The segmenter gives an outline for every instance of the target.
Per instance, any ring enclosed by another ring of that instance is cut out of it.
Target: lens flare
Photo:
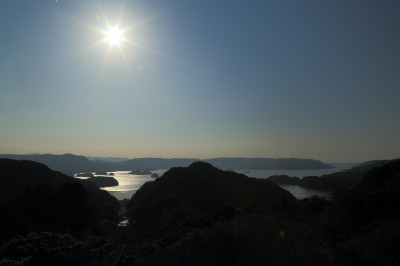
[[[123,35],[123,33],[119,28],[115,27],[113,28],[111,28],[106,31],[105,32],[106,40],[112,45],[118,45],[124,40]]]

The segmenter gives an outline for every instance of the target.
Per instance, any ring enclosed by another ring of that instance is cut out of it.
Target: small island
[[[117,180],[113,177],[107,176],[96,176],[86,179],[90,182],[94,184],[99,187],[109,187],[118,186],[119,184]]]
[[[93,177],[95,176],[91,173],[78,173],[74,176],[79,177],[87,177],[88,178]]]
[[[99,171],[94,173],[96,174],[94,175],[107,175],[109,174],[105,171]]]

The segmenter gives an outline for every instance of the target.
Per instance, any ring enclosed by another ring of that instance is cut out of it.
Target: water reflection
[[[114,172],[111,172],[115,175],[113,176],[119,183],[119,185],[114,187],[107,187],[102,189],[105,190],[118,199],[122,199],[126,198],[130,199],[133,194],[145,183],[149,181],[154,181],[154,178],[151,178],[151,175],[135,175],[129,174],[129,171],[118,171]]]
[[[290,192],[295,198],[300,200],[311,196],[318,196],[324,198],[331,198],[331,197],[330,193],[318,190],[312,189],[303,188],[295,185],[283,185],[283,184],[279,186]]]
[[[129,171],[117,171],[113,172],[108,172],[108,174],[114,174],[109,177],[114,177],[119,182],[119,186],[102,188],[118,199],[121,200],[126,198],[130,199],[132,196],[144,183],[156,180],[150,176],[152,175],[135,175],[129,174]],[[307,176],[319,176],[345,170],[351,168],[353,164],[333,165],[336,167],[332,169],[312,170],[237,170],[234,172],[241,173],[247,172],[245,174],[250,177],[261,178],[267,178],[272,175],[283,175],[296,176],[300,178]],[[326,198],[330,198],[330,194],[326,192],[317,190],[304,188],[293,185],[279,185],[284,189],[288,191],[298,199],[303,199],[315,195]],[[156,173],[161,176],[169,169],[159,169],[151,172]]]

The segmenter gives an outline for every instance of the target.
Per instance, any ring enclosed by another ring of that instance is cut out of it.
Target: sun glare
[[[119,28],[115,27],[113,28],[111,28],[106,31],[105,32],[106,40],[112,45],[118,45],[124,40],[123,35],[123,33]]]
[[[100,39],[80,49],[82,51],[88,50],[98,46],[104,46],[105,52],[103,59],[102,68],[105,65],[109,57],[119,53],[125,64],[129,67],[130,63],[127,57],[131,52],[131,50],[125,50],[131,47],[135,47],[150,53],[160,56],[158,52],[139,43],[135,37],[134,41],[132,38],[134,30],[145,25],[157,17],[152,17],[135,21],[131,24],[124,24],[124,16],[126,9],[123,7],[121,8],[118,16],[112,21],[110,21],[100,4],[99,9],[99,13],[95,16],[96,24],[93,24],[71,17],[71,19],[83,26],[84,26],[100,34]]]

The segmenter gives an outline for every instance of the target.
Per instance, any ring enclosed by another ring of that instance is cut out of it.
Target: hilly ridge
[[[186,167],[200,159],[193,158],[136,158],[125,161],[111,162],[107,162],[96,160],[92,161],[85,157],[72,154],[55,155],[51,154],[32,154],[28,155],[0,154],[0,158],[7,158],[17,160],[29,160],[45,164],[52,169],[70,175],[81,172],[110,171],[152,170],[161,169],[168,169],[174,167]],[[257,170],[300,170],[323,169],[329,169],[333,167],[320,161],[311,159],[285,158],[274,159],[270,158],[214,158],[201,160],[222,169],[241,169],[246,170],[250,169]]]
[[[0,198],[0,217],[8,217],[0,221],[0,240],[14,231],[20,232],[26,232],[52,230],[59,232],[74,232],[78,235],[90,231],[101,231],[114,226],[118,221],[118,215],[119,205],[117,200],[108,193],[99,189],[93,184],[85,180],[74,179],[59,172],[53,171],[43,164],[31,161],[18,161],[10,159],[0,159],[0,185],[1,189]]]
[[[136,226],[145,228],[155,224],[162,223],[168,228],[176,228],[184,217],[203,212],[212,208],[225,208],[225,210],[233,210],[241,206],[269,206],[285,202],[296,202],[294,196],[269,180],[250,178],[244,175],[229,171],[224,171],[217,168],[208,163],[199,161],[193,163],[187,167],[181,167],[173,168],[168,171],[162,176],[154,181],[145,183],[133,196],[127,207],[127,211],[130,222]]]

